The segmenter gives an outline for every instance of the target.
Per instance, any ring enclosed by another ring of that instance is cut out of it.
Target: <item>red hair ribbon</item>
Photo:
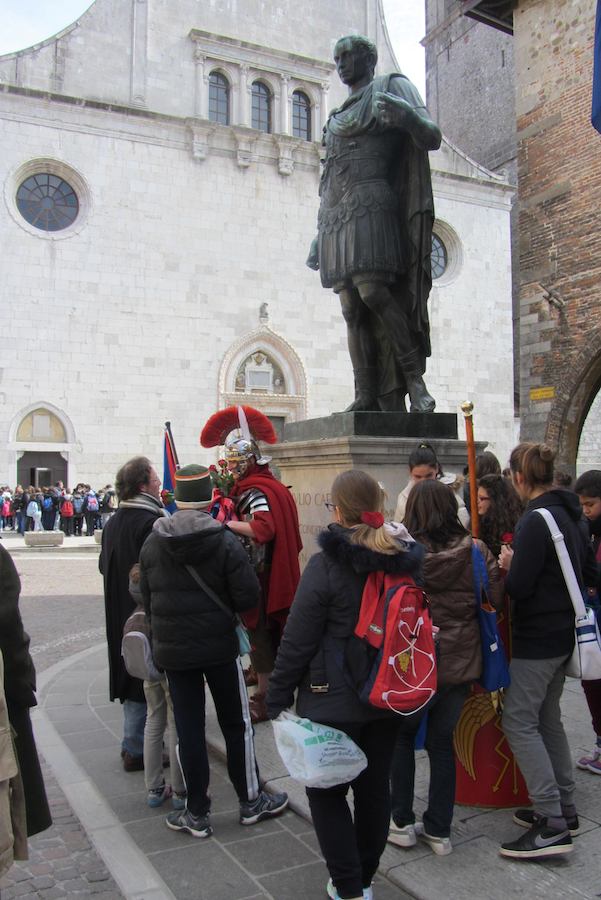
[[[379,512],[363,512],[361,515],[361,522],[375,529],[380,528],[384,523],[384,516]]]

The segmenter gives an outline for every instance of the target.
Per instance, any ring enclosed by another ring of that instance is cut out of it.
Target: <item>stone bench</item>
[[[26,532],[24,535],[25,545],[32,548],[51,547],[55,547],[62,546],[64,541],[64,535],[62,531],[39,531],[37,532]]]

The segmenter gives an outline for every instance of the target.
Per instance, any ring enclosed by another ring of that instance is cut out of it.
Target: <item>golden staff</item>
[[[477,538],[479,534],[479,524],[477,502],[476,458],[473,425],[473,403],[467,401],[461,404],[461,408],[464,415],[466,432],[468,457],[469,482],[470,486],[470,506],[471,528],[473,537]]]

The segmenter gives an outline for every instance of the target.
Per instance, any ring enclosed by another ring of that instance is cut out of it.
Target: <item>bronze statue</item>
[[[348,99],[330,114],[324,130],[325,155],[319,193],[321,198],[317,233],[306,264],[320,271],[322,285],[339,294],[347,327],[349,351],[355,377],[355,399],[348,411],[384,410],[405,411],[405,396],[409,394],[411,412],[432,412],[436,406],[424,383],[425,359],[431,355],[427,301],[431,286],[430,255],[434,211],[428,153],[440,147],[441,131],[431,120],[417,90],[405,76],[397,73],[373,77],[378,55],[375,45],[365,37],[353,35],[338,40],[333,56],[340,79],[351,89]]]

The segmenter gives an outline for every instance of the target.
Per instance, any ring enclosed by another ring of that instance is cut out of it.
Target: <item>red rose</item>
[[[214,465],[210,465],[209,468],[209,472],[217,472],[217,467]]]
[[[501,539],[501,543],[504,544],[511,544],[513,540],[513,533],[509,532],[507,532],[502,534]]]

